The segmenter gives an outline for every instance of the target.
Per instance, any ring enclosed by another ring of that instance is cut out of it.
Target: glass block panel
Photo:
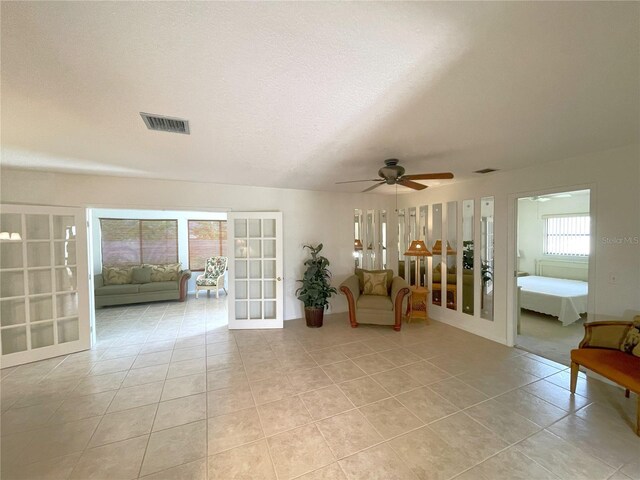
[[[240,320],[249,318],[248,317],[248,306],[246,301],[236,301],[235,304],[235,318]]]
[[[75,316],[78,314],[78,303],[77,292],[72,294],[64,294],[56,296],[57,306],[57,314],[58,318],[62,317],[66,317]]]
[[[46,240],[50,239],[49,222],[49,215],[43,214],[29,214],[25,216],[26,220],[26,239],[31,240]]]
[[[1,330],[0,332],[2,347],[2,354],[5,355],[25,351],[27,350],[26,328],[24,325],[20,327],[10,328]]]
[[[259,219],[249,219],[249,237],[258,238],[262,236],[261,227],[261,220]]]
[[[260,301],[250,301],[249,304],[249,318],[252,319],[262,319],[262,302]]]
[[[235,233],[234,234],[236,238],[241,237],[247,237],[247,223],[246,219],[235,219],[234,224],[234,229]]]
[[[266,260],[263,262],[264,266],[264,278],[267,279],[275,279],[276,277],[276,261],[274,260]]]
[[[0,245],[0,268],[23,268],[22,242],[2,242]]]
[[[69,216],[53,215],[53,221],[54,239],[75,239],[76,237],[75,216]]]
[[[33,243],[27,243],[27,267],[47,267],[51,266],[51,247],[49,242],[35,242]]]
[[[274,240],[264,240],[264,257],[267,258],[275,258],[276,256],[276,241]]]
[[[45,323],[31,325],[31,348],[35,349],[53,345],[54,343],[54,322],[47,322]]]
[[[262,281],[250,281],[249,284],[249,291],[250,299],[262,299]]]
[[[68,241],[54,241],[54,249],[55,265],[58,266],[76,265],[76,243],[73,239]]]
[[[239,299],[246,299],[248,298],[247,289],[247,282],[245,281],[236,281],[235,284],[235,290],[236,298]]]
[[[21,214],[7,213],[2,213],[0,216],[0,231],[4,232],[13,233],[20,233],[22,236],[22,225]]]
[[[264,219],[263,222],[263,237],[268,237],[275,238],[276,234],[276,223],[275,219]]]
[[[249,262],[249,268],[250,278],[253,279],[258,279],[262,278],[262,261],[260,260],[253,260]]]
[[[58,344],[79,340],[79,323],[78,318],[71,318],[69,319],[61,320],[57,322],[58,334]]]
[[[264,298],[267,299],[275,299],[276,297],[276,282],[271,280],[268,280],[264,282]]]
[[[31,295],[47,293],[51,293],[52,291],[51,270],[33,270],[28,272],[29,294]]]
[[[249,257],[252,258],[260,258],[261,256],[261,240],[255,240],[251,239],[253,240],[249,240]]]
[[[264,302],[264,318],[267,319],[275,319],[276,317],[276,302],[274,301],[266,301],[268,302]]]
[[[235,273],[235,277],[239,279],[246,279],[248,275],[247,272],[247,261],[243,260],[235,260],[235,267],[236,271]]]
[[[4,298],[24,295],[24,276],[23,272],[2,272],[2,278],[0,284],[0,296]]]
[[[0,301],[0,325],[5,326],[23,324],[26,322],[25,309],[25,299],[13,299],[11,300],[4,300]]]
[[[69,291],[73,291],[77,290],[77,279],[76,268],[66,267],[61,268],[55,268],[55,275],[56,283],[55,288],[57,292]]]
[[[53,304],[52,297],[48,296],[43,297],[29,298],[30,312],[30,322],[35,322],[43,320],[53,319]]]
[[[235,239],[235,257],[238,258],[246,258],[247,256],[247,240],[237,239]]]

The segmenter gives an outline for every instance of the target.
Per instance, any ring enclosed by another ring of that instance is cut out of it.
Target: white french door
[[[0,349],[2,368],[49,358],[90,348],[90,335],[86,215],[84,209],[30,206],[22,205],[2,205],[0,216]]]
[[[227,219],[229,263],[228,269],[229,297],[228,309],[229,317],[229,329],[283,328],[282,235],[282,212],[230,212]]]

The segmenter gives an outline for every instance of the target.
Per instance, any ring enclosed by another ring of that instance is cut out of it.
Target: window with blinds
[[[108,266],[128,266],[145,264],[159,264],[178,263],[178,233],[177,220],[110,219],[100,218],[101,234],[102,264]]]
[[[193,271],[203,271],[207,259],[214,256],[226,256],[227,244],[227,225],[226,220],[188,220],[188,229],[189,269]]]
[[[547,255],[578,256],[588,256],[590,248],[590,217],[587,213],[582,215],[550,216],[544,217],[544,223],[545,227],[543,252]]]

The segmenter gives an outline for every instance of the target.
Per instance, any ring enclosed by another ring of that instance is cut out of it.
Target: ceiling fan
[[[400,185],[417,190],[422,190],[428,187],[413,180],[426,180],[451,179],[455,176],[450,172],[436,173],[430,173],[405,175],[405,168],[399,165],[399,159],[388,159],[384,161],[385,166],[380,169],[378,173],[382,180],[378,179],[372,179],[336,182],[336,184],[354,183],[361,182],[377,182],[376,184],[362,191],[362,193],[368,192],[384,184],[393,185]]]

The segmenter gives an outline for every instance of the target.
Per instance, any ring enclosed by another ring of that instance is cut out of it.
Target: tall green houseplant
[[[305,318],[309,327],[321,327],[323,322],[323,314],[325,309],[329,304],[328,300],[333,294],[338,293],[336,289],[330,285],[331,274],[328,268],[330,264],[329,260],[325,257],[319,254],[324,245],[320,244],[316,247],[309,245],[304,245],[304,248],[309,250],[311,257],[304,262],[306,269],[302,280],[297,280],[303,285],[295,291],[298,299],[302,301],[305,307]]]

